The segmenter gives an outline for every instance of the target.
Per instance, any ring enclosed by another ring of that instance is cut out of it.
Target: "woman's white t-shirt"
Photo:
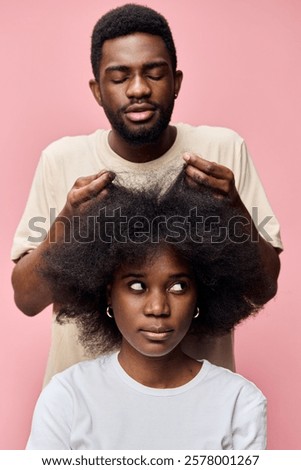
[[[118,353],[77,364],[55,376],[41,394],[35,409],[30,437],[26,449],[95,449],[121,449],[125,450],[136,449],[266,449],[266,399],[255,385],[241,376],[223,368],[215,366],[205,360],[198,374],[185,385],[170,389],[150,388],[137,382],[129,376],[119,364]]]

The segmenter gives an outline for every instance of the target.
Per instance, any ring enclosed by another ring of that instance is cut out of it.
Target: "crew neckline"
[[[177,129],[177,133],[176,138],[173,144],[169,149],[169,150],[159,157],[155,159],[148,162],[132,162],[125,159],[116,153],[111,147],[108,140],[109,136],[110,130],[105,130],[103,134],[103,140],[102,144],[104,145],[106,153],[109,155],[112,162],[119,166],[127,167],[133,171],[141,170],[142,165],[145,170],[151,169],[157,167],[158,163],[163,164],[167,163],[175,158],[175,153],[181,153],[183,135],[180,124],[171,124]],[[98,154],[101,155],[101,143],[99,138],[98,143]]]
[[[203,381],[208,372],[210,368],[210,363],[204,359],[198,362],[202,362],[202,366],[196,376],[186,383],[178,387],[165,389],[148,387],[138,382],[127,374],[120,364],[118,359],[119,351],[112,354],[111,359],[112,365],[115,372],[122,381],[128,386],[134,389],[138,392],[146,395],[161,396],[173,396],[181,394],[186,392],[196,386],[202,381]]]

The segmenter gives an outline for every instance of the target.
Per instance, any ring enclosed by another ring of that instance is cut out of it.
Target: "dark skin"
[[[99,77],[98,81],[92,79],[89,84],[92,92],[98,104],[102,106],[107,114],[107,109],[113,113],[117,113],[121,109],[125,108],[121,118],[125,125],[135,134],[140,128],[151,129],[158,119],[161,109],[151,110],[152,104],[159,104],[162,110],[166,110],[178,94],[181,86],[183,75],[181,71],[174,71],[170,58],[163,41],[160,37],[147,34],[136,33],[128,36],[106,41],[103,46]],[[165,153],[173,144],[176,138],[176,127],[168,125],[160,134],[155,142],[147,143],[134,147],[131,141],[127,142],[119,133],[117,129],[112,128],[109,137],[109,142],[112,149],[124,159],[132,162],[141,163],[155,160]],[[133,109],[132,113],[126,112]]]
[[[200,370],[201,364],[184,354],[181,347],[181,343],[192,323],[197,304],[197,290],[194,278],[189,263],[179,257],[170,248],[162,247],[154,257],[145,260],[145,264],[138,266],[124,265],[118,269],[111,284],[107,287],[107,300],[112,309],[114,320],[122,336],[119,361],[126,372],[133,378],[146,386],[158,388],[172,388],[180,386],[190,381]]]
[[[147,130],[155,125],[161,115],[176,98],[180,91],[183,75],[181,71],[174,71],[168,52],[162,39],[148,34],[138,33],[107,41],[103,45],[103,56],[100,66],[99,80],[90,80],[90,88],[98,104],[115,113],[122,107],[128,107],[127,112],[121,113],[121,121],[134,133],[142,127]],[[60,215],[69,218],[79,213],[92,200],[103,197],[107,185],[113,180],[115,175],[108,171],[103,171],[98,174],[77,179],[67,196],[66,204],[52,226],[47,238],[35,249],[19,259],[13,271],[12,278],[16,305],[25,315],[34,316],[52,303],[52,294],[45,280],[40,277],[35,268],[42,262],[41,254],[49,247],[50,236],[59,242],[64,232],[62,223],[58,221]],[[230,169],[208,161],[200,156],[185,154],[182,159],[186,166],[187,182],[192,185],[202,186],[204,184],[212,188],[217,197],[228,197],[252,223],[250,215],[241,200],[235,186],[234,175]],[[176,138],[176,128],[168,124],[155,141],[138,145],[126,140],[113,127],[110,133],[109,142],[113,150],[126,160],[141,163],[157,159],[172,146]],[[275,296],[280,265],[278,252],[259,235],[261,262],[270,281],[270,288],[266,295],[266,301]]]

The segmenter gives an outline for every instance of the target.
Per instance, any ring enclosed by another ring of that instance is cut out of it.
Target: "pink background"
[[[183,88],[176,103],[174,121],[225,126],[236,129],[246,140],[273,207],[282,225],[282,235],[285,245],[278,294],[257,317],[238,328],[236,336],[236,354],[238,371],[257,383],[269,399],[269,449],[301,449],[301,417],[300,288],[297,282],[297,268],[301,263],[299,252],[300,228],[297,190],[300,186],[300,98],[301,68],[300,63],[301,5],[299,0],[149,0],[148,4],[168,17],[178,49],[179,66],[184,72]],[[9,259],[11,240],[25,203],[40,152],[50,141],[68,134],[88,133],[99,127],[108,125],[101,111],[96,105],[88,88],[88,81],[91,76],[89,60],[89,42],[93,24],[106,11],[125,2],[110,0],[45,0],[9,1],[1,0],[1,102],[1,235],[1,326],[0,449],[22,449],[27,439],[33,408],[40,390],[50,339],[50,308],[35,318],[26,318],[14,305],[10,279],[12,264]]]

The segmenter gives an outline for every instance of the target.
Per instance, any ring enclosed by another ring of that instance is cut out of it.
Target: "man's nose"
[[[145,97],[149,97],[151,93],[151,89],[145,78],[139,75],[136,75],[136,76],[132,78],[129,82],[129,84],[126,93],[129,99],[130,98],[137,98],[137,99]]]

